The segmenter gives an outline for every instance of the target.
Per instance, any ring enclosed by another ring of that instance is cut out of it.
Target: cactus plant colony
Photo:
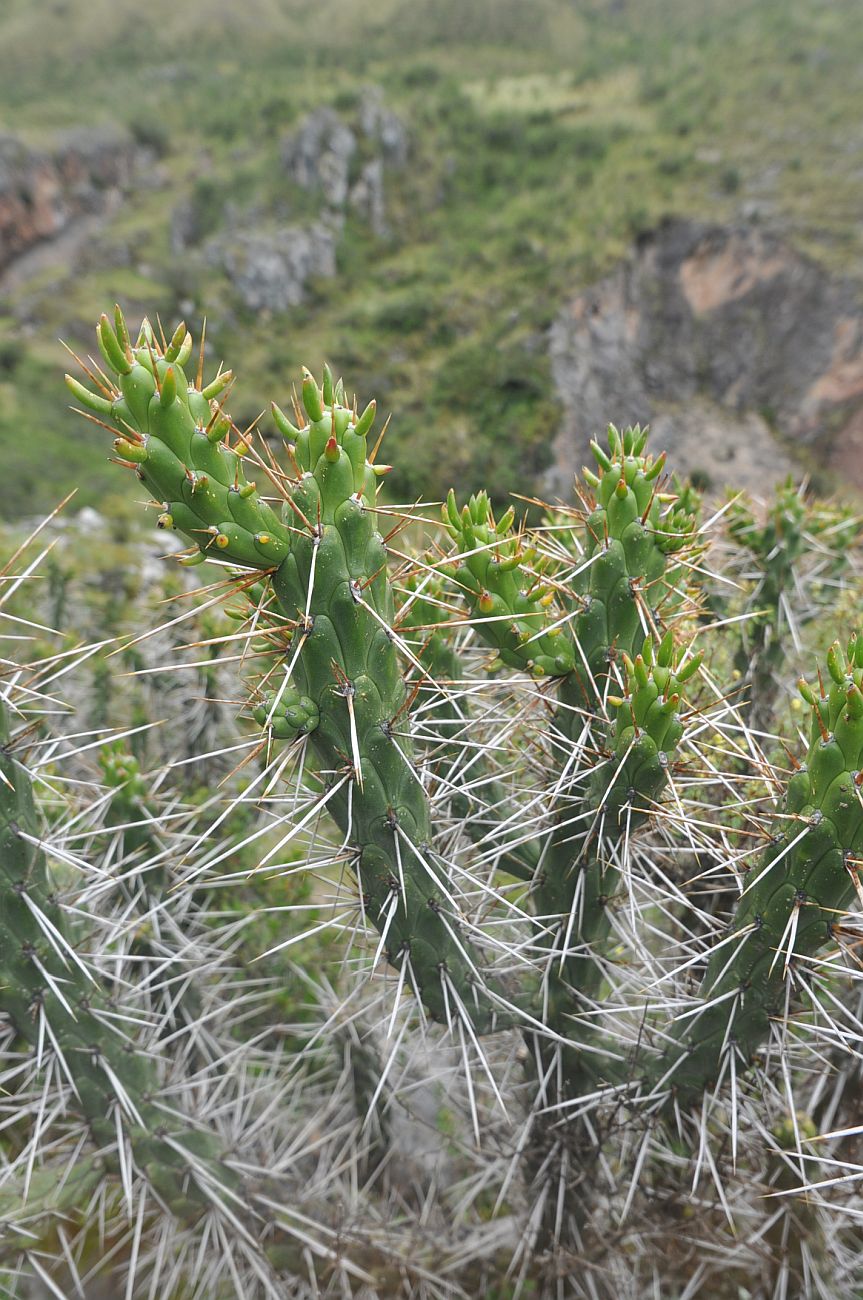
[[[361,410],[339,381],[305,374],[290,414],[271,408],[284,457],[235,427],[227,411],[231,371],[206,382],[184,325],[164,339],[145,322],[134,340],[120,311],[96,331],[102,359],[68,382],[77,401],[113,432],[115,459],[135,472],[158,506],[158,525],[184,538],[183,565],[211,562],[230,629],[209,628],[204,643],[232,645],[254,749],[231,807],[258,807],[263,822],[222,845],[226,814],[173,827],[134,761],[119,748],[104,751],[95,874],[80,893],[52,885],[24,758],[29,732],[3,736],[0,800],[7,977],[0,992],[7,1028],[5,1087],[15,1089],[0,1194],[14,1224],[0,1250],[12,1277],[81,1279],[93,1245],[73,1198],[109,1206],[117,1257],[104,1263],[132,1295],[359,1294],[772,1296],[849,1294],[862,1284],[854,1214],[860,996],[855,992],[860,850],[863,842],[863,640],[845,632],[799,689],[807,742],[783,747],[767,728],[778,686],[796,654],[774,631],[804,564],[796,539],[817,532],[822,556],[805,617],[852,583],[850,513],[809,510],[802,495],[784,487],[767,526],[739,502],[717,513],[743,613],[718,585],[697,493],[668,478],[643,429],[611,430],[577,488],[580,505],[500,513],[484,494],[444,503],[442,522],[386,499],[373,402]],[[243,919],[210,892],[303,874],[318,881],[298,911],[351,936],[343,973],[294,965],[297,989],[319,1009],[291,1028],[292,1055],[259,1011],[251,1038],[242,1007],[267,1005],[266,965],[304,939],[289,902],[271,908],[290,928],[254,956],[258,981],[231,961]],[[419,1120],[445,1098],[448,1131],[417,1161]],[[222,1267],[194,1278],[209,1245]]]

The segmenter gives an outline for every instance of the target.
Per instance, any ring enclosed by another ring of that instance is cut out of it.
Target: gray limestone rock
[[[357,180],[350,190],[349,199],[351,208],[367,223],[374,234],[380,237],[386,236],[389,230],[386,217],[384,186],[384,167],[381,159],[377,158],[365,163]]]
[[[271,231],[250,230],[236,232],[228,237],[209,242],[207,253],[209,259],[222,265],[245,306],[252,311],[283,311],[304,301],[309,281],[317,277],[333,277],[336,272],[336,250],[337,228],[333,223],[320,220],[308,226],[286,227]]]
[[[308,190],[320,190],[327,204],[336,209],[344,207],[348,197],[351,163],[357,148],[357,141],[353,132],[332,108],[325,107],[308,114],[297,131],[287,137],[283,145],[282,155],[284,166],[295,183]]]

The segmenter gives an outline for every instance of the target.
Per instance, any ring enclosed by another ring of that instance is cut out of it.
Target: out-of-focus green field
[[[241,378],[231,405],[236,419],[252,420],[272,397],[283,402],[302,362],[317,368],[326,356],[362,398],[374,395],[396,414],[387,443],[395,496],[440,494],[451,481],[504,493],[529,481],[546,466],[557,417],[544,333],[562,301],[613,265],[638,233],[668,211],[726,221],[753,210],[830,268],[855,274],[863,251],[863,33],[857,0],[638,0],[573,4],[560,0],[374,0],[188,0],[182,7],[164,0],[7,0],[0,13],[0,117],[4,129],[34,147],[47,147],[59,128],[112,122],[128,128],[157,154],[151,184],[139,184],[97,238],[131,251],[124,264],[100,265],[100,257],[44,258],[34,276],[14,279],[0,297],[0,513],[7,518],[42,513],[74,486],[80,505],[129,489],[125,478],[107,464],[108,439],[69,413],[58,336],[88,350],[97,313],[118,299],[133,317],[145,311],[198,328],[208,314],[212,362],[224,356]],[[171,251],[170,224],[177,203],[190,201],[204,230],[217,234],[229,213],[253,212],[264,228],[286,211],[292,221],[312,214],[312,198],[290,184],[281,161],[281,142],[309,110],[327,103],[350,115],[368,84],[380,85],[411,136],[409,165],[387,179],[390,235],[376,238],[359,218],[349,215],[338,249],[339,275],[313,283],[307,302],[283,314],[258,317],[241,307],[223,272]]]

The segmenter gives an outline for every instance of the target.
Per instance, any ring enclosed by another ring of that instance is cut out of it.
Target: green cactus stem
[[[572,1012],[580,996],[592,1000],[602,983],[602,966],[596,963],[610,930],[608,911],[618,886],[619,873],[607,865],[609,845],[622,842],[661,792],[681,730],[676,714],[681,684],[699,665],[695,657],[677,669],[670,636],[661,637],[664,626],[689,612],[685,588],[688,557],[697,549],[693,517],[673,496],[658,491],[664,459],[645,455],[647,430],[609,428],[609,453],[593,443],[598,472],[584,475],[596,494],[585,518],[561,512],[546,526],[553,541],[542,550],[512,532],[512,511],[496,524],[485,495],[475,496],[460,514],[451,495],[443,519],[459,550],[443,569],[465,596],[476,633],[497,652],[499,662],[550,680],[558,702],[553,723],[562,776],[575,764],[574,776],[563,782],[553,827],[535,860],[533,903],[545,926],[547,945],[560,956],[546,968],[547,1023],[559,1034],[573,1036]],[[610,702],[624,684],[618,664],[627,665],[631,699],[614,707]],[[663,641],[655,661],[639,654],[646,636]],[[593,754],[596,768],[586,784],[577,756]]]
[[[593,814],[583,831],[569,836],[568,853],[569,871],[547,872],[538,879],[534,894],[534,906],[540,917],[566,918],[564,926],[553,930],[548,942],[554,957],[547,969],[548,1024],[563,1034],[579,1004],[589,1006],[599,993],[604,975],[602,960],[611,928],[610,913],[621,885],[621,870],[610,848],[620,846],[647,821],[667,785],[670,768],[684,729],[680,714],[684,685],[700,667],[701,655],[691,655],[682,661],[675,652],[670,631],[655,652],[649,638],[635,660],[625,659],[627,690],[625,697],[608,697],[614,728],[606,753],[591,773],[584,801]],[[596,1057],[579,1058],[570,1053],[563,1083],[570,1096],[583,1079],[584,1067],[596,1063]]]
[[[863,842],[863,803],[860,792],[863,762],[863,638],[853,636],[845,653],[837,641],[827,655],[827,684],[816,691],[801,680],[800,691],[811,712],[810,742],[805,762],[789,779],[783,813],[776,818],[773,837],[757,864],[749,869],[725,942],[716,946],[706,968],[698,1011],[675,1023],[672,1043],[664,1055],[657,1080],[684,1100],[694,1100],[709,1085],[717,1083],[730,1066],[745,1070],[769,1034],[770,1022],[785,1015],[789,979],[795,992],[795,973],[804,974],[836,935],[843,913],[855,892],[857,867]]]
[[[430,1014],[438,1020],[466,1019],[483,1032],[504,1023],[483,976],[481,958],[463,932],[443,863],[433,854],[428,799],[415,766],[413,745],[399,724],[408,702],[399,659],[386,549],[375,522],[377,470],[366,448],[375,413],[374,402],[358,415],[326,368],[321,388],[306,370],[294,424],[275,406],[274,421],[287,442],[293,474],[273,474],[284,503],[280,518],[244,475],[246,445],[218,400],[231,379],[222,374],[209,385],[189,382],[182,368],[192,341],[181,325],[169,343],[158,344],[146,323],[134,348],[118,311],[116,331],[104,315],[98,329],[99,344],[113,379],[88,402],[115,423],[117,458],[134,468],[161,506],[160,524],[183,532],[201,559],[211,556],[265,573],[267,590],[290,638],[280,679],[274,675],[266,719],[287,734],[299,708],[322,783],[326,805],[348,844],[364,911],[381,933],[381,947],[392,966],[405,969]],[[88,390],[72,387],[83,403]]]

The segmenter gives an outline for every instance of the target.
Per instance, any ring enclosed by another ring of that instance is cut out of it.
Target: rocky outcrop
[[[674,219],[638,240],[628,260],[617,271],[571,301],[553,323],[550,340],[553,375],[564,409],[564,422],[555,444],[555,463],[546,485],[552,493],[567,496],[574,472],[584,463],[589,439],[607,423],[661,422],[685,467],[711,479],[760,486],[786,472],[791,462],[786,449],[805,448],[863,488],[863,312],[857,287],[826,275],[823,270],[769,233],[754,227],[720,228]]]
[[[407,130],[401,118],[385,104],[383,89],[379,86],[367,86],[361,94],[358,111],[358,121],[359,131],[373,146],[387,166],[398,169],[406,166],[409,150],[409,140]]]
[[[351,162],[357,150],[357,141],[353,132],[332,108],[323,107],[307,115],[296,132],[288,136],[283,144],[282,159],[290,178],[303,189],[320,191],[325,203],[333,208],[342,209],[346,204],[349,190]]]
[[[348,120],[329,107],[317,109],[306,116],[296,131],[285,138],[282,149],[283,164],[292,181],[304,189],[319,193],[331,212],[355,211],[379,237],[388,234],[384,184],[386,171],[403,168],[408,159],[409,141],[405,124],[385,103],[382,88],[370,85],[361,92],[355,113]]]
[[[0,271],[40,242],[56,238],[78,218],[103,212],[112,207],[131,180],[143,152],[126,133],[108,128],[81,128],[62,134],[50,151],[34,151],[12,136],[0,136]]]
[[[277,225],[260,212],[223,214],[225,229],[205,242],[204,259],[224,270],[245,307],[252,311],[284,311],[305,301],[311,280],[335,276],[337,247],[347,215],[353,211],[379,237],[389,233],[385,197],[386,169],[404,166],[408,153],[408,136],[402,121],[385,105],[381,88],[371,87],[364,92],[350,119],[328,106],[310,112],[282,143],[282,161],[290,182],[320,199],[320,211],[316,220]],[[199,238],[199,214],[190,200],[174,209],[171,227],[172,247],[179,253]],[[290,211],[291,195],[282,206]]]
[[[238,232],[223,240],[213,241],[209,247],[211,260],[218,261],[227,274],[246,307],[253,311],[280,311],[303,302],[309,281],[316,277],[335,276],[337,231],[330,223],[319,221],[305,227],[287,227],[271,231],[261,230]]]
[[[366,222],[374,234],[381,237],[388,233],[389,228],[387,220],[384,186],[384,166],[381,158],[375,158],[364,164],[355,183],[351,187],[349,197],[351,208],[362,220]]]

